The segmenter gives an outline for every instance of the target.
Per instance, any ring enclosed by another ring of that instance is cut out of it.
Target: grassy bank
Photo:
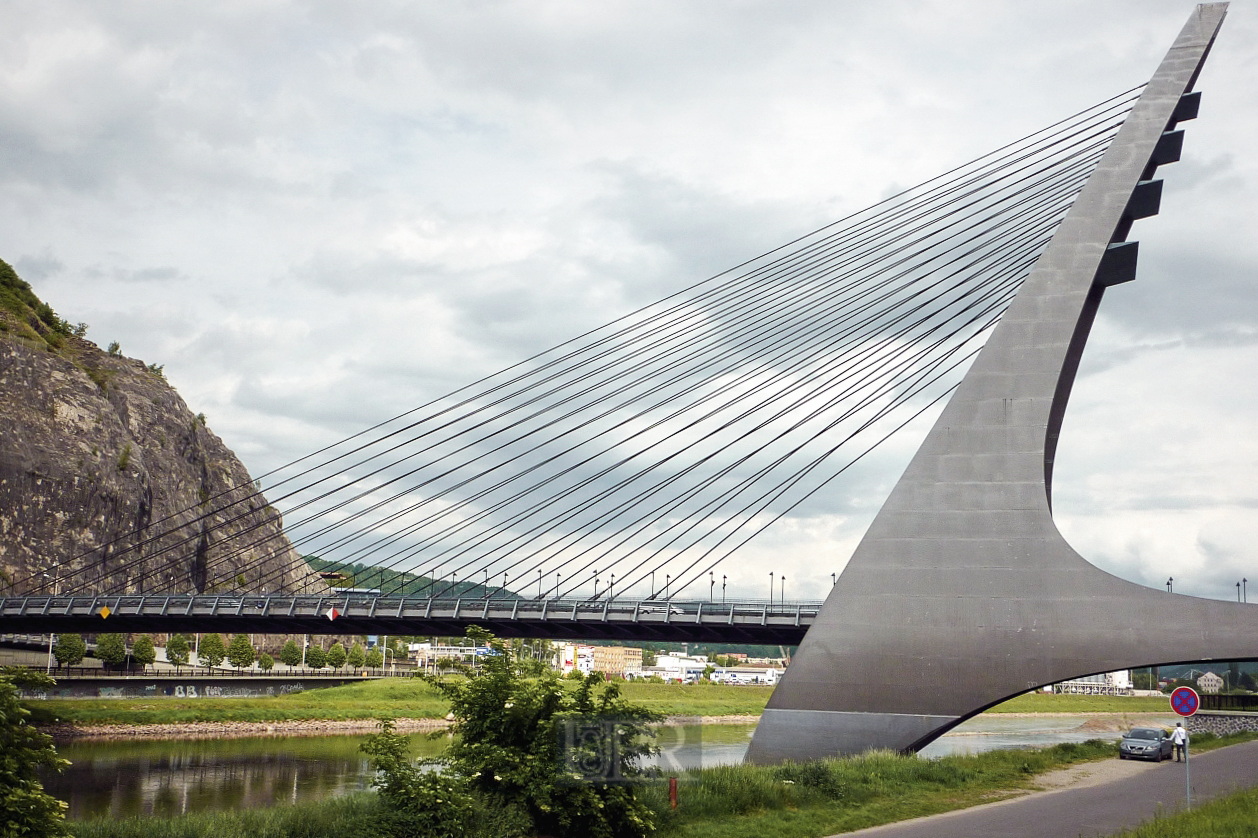
[[[450,707],[435,689],[418,679],[382,679],[265,698],[63,699],[30,703],[45,716],[50,714],[64,721],[85,724],[173,724],[197,721],[274,722],[296,720],[332,720],[397,718],[443,718]],[[623,685],[625,695],[635,703],[667,715],[760,715],[773,688],[722,685],[676,685],[630,682]]]
[[[669,810],[665,785],[652,785],[643,791],[660,823],[660,835],[683,838],[755,838],[769,834],[783,838],[813,838],[963,808],[1015,795],[1035,786],[1037,775],[1075,764],[1116,756],[1112,742],[1094,740],[1080,744],[1065,744],[1038,750],[1006,750],[928,760],[883,752],[810,764],[778,767],[728,766],[690,772],[680,777],[678,810]],[[319,803],[168,818],[106,819],[73,823],[76,838],[225,838],[298,836],[318,838],[348,835],[370,838],[379,809],[375,794],[356,794]],[[1181,831],[1178,816],[1157,821],[1129,834],[1134,838],[1252,835],[1242,831],[1207,831],[1258,822],[1258,791],[1200,809]],[[1194,738],[1194,751],[1198,753],[1256,738],[1252,735],[1218,738],[1202,735]],[[469,833],[466,838],[497,838],[492,829]],[[492,821],[492,812],[484,812],[484,821]]]
[[[1135,829],[1123,831],[1120,835],[1124,838],[1252,838],[1258,831],[1258,789],[1251,789],[1212,801],[1191,811],[1158,818]]]
[[[669,810],[665,785],[656,783],[643,791],[661,823],[661,834],[685,838],[778,835],[788,838],[809,838],[954,809],[1006,796],[1031,786],[1037,773],[1113,754],[1113,744],[1098,741],[1031,751],[1002,751],[932,760],[881,753],[808,765],[777,768],[732,766],[697,771],[681,776],[678,810]],[[317,804],[176,818],[141,818],[77,822],[72,827],[77,838],[235,838],[239,836],[371,836],[377,803],[375,795],[356,795]]]
[[[279,696],[255,699],[175,698],[52,700],[32,703],[43,716],[50,714],[63,720],[83,724],[173,724],[196,721],[277,722],[295,720],[335,720],[389,718],[442,718],[449,709],[436,690],[415,679],[382,679]],[[667,715],[719,716],[738,715],[757,716],[763,711],[773,687],[706,684],[688,685],[628,682],[623,685],[624,694],[632,702]],[[1019,696],[987,711],[993,713],[1169,713],[1169,701],[1164,698],[1056,695],[1038,693]]]

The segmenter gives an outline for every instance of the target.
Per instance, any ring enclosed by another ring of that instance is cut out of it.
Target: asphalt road
[[[1158,812],[1169,813],[1183,809],[1186,791],[1184,765],[1173,761],[1161,764],[1147,763],[1147,771],[1107,782],[1034,794],[1029,796],[935,816],[848,833],[842,838],[1007,838],[1029,836],[1036,838],[1089,838],[1110,835],[1153,818]],[[1194,807],[1205,800],[1258,784],[1258,742],[1249,742],[1190,757]]]

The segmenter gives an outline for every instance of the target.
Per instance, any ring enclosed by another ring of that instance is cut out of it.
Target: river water
[[[359,749],[362,736],[287,737],[274,736],[250,739],[127,741],[80,741],[59,745],[59,752],[73,763],[64,773],[43,779],[48,791],[69,804],[71,819],[141,815],[173,815],[192,812],[259,807],[327,798],[370,788],[371,771]],[[1097,738],[1118,738],[1118,720],[1083,716],[1005,716],[994,714],[976,717],[922,751],[925,758],[1006,748],[1041,746]],[[711,725],[662,728],[658,741],[662,749],[659,766],[665,770],[740,762],[746,751],[755,725]],[[412,754],[435,757],[446,746],[446,737],[412,736]],[[1155,721],[1143,716],[1140,723]]]

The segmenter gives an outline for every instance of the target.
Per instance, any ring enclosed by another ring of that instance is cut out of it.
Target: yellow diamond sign
[[[111,611],[107,605],[102,606],[99,612],[100,616],[104,619],[110,615]]]

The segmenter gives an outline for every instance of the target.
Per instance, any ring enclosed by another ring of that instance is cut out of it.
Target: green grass
[[[1139,713],[1171,713],[1169,697],[1163,696],[1148,697],[1068,695],[1049,694],[1036,692],[1017,696],[986,711],[990,713]]]
[[[61,720],[85,724],[169,724],[202,721],[273,722],[291,720],[334,720],[384,718],[443,718],[449,710],[447,702],[434,689],[418,679],[401,678],[367,681],[274,697],[250,699],[179,698],[109,699],[58,699],[31,703],[43,719],[53,715]],[[772,692],[772,687],[741,687],[725,685],[675,685],[629,682],[620,685],[629,700],[667,715],[759,715]]]
[[[375,794],[359,793],[321,802],[218,813],[198,813],[172,818],[143,817],[81,821],[71,823],[71,830],[75,838],[214,838],[342,838],[353,835],[362,838],[375,833],[369,826],[378,813],[378,799]]]
[[[31,704],[63,720],[87,724],[166,724],[199,721],[236,721],[269,722],[292,720],[334,720],[384,718],[442,718],[449,708],[437,692],[417,679],[381,679],[281,696],[252,699],[177,698],[141,699],[59,699]],[[620,685],[628,700],[667,715],[695,716],[760,715],[772,693],[773,687],[706,684],[684,685],[626,681]],[[1160,698],[1028,694],[1014,698],[986,712],[997,713],[1083,713],[1106,712],[1148,713],[1169,712],[1169,700]]]
[[[55,715],[62,720],[86,724],[167,724],[200,721],[229,721],[268,722],[292,720],[330,720],[388,718],[443,718],[448,711],[448,704],[432,687],[417,679],[397,678],[362,682],[266,698],[130,699],[64,699],[32,702],[32,706]]]
[[[1126,838],[1251,838],[1258,833],[1258,789],[1251,789],[1215,800],[1190,811],[1159,817],[1133,830],[1126,830],[1118,834]]]

